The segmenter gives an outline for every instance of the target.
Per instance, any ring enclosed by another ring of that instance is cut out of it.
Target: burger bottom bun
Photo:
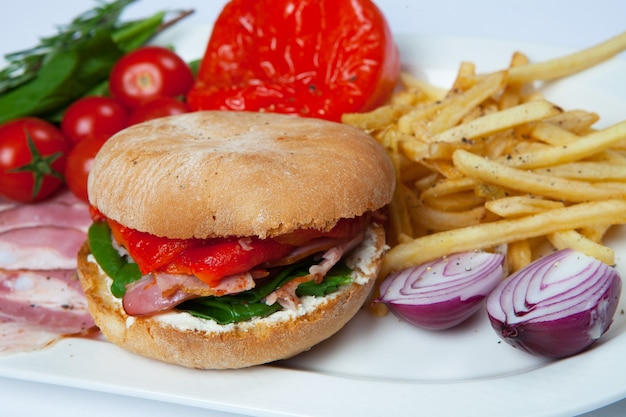
[[[115,298],[110,291],[111,279],[100,269],[91,255],[88,243],[84,244],[78,255],[78,274],[86,296],[89,310],[95,322],[108,340],[127,350],[146,357],[191,368],[210,369],[242,368],[288,358],[307,350],[336,333],[359,311],[371,291],[381,264],[385,249],[385,233],[381,225],[372,225],[367,231],[364,241],[348,255],[346,261],[353,270],[353,283],[325,297],[303,297],[297,311],[284,310],[267,317],[236,324],[220,325],[212,321],[196,318],[185,312],[175,311],[147,317],[131,317],[126,314],[119,299]]]

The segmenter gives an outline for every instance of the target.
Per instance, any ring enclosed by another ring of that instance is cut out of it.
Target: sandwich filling
[[[370,213],[351,219],[342,219],[329,231],[303,229],[266,239],[255,237],[239,237],[172,239],[157,236],[126,227],[94,211],[94,221],[89,232],[89,242],[93,256],[103,271],[112,278],[111,290],[114,296],[121,298],[124,309],[129,316],[146,316],[175,309],[187,311],[198,317],[214,320],[221,324],[237,322],[257,317],[264,317],[282,309],[295,309],[304,295],[324,296],[352,282],[351,271],[341,259],[360,243],[368,226],[376,216]]]

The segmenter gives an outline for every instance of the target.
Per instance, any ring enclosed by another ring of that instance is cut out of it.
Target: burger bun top
[[[271,237],[303,228],[330,230],[341,218],[352,218],[380,208],[390,203],[395,185],[394,169],[382,146],[368,134],[350,126],[318,119],[260,112],[202,111],[156,119],[126,128],[109,139],[96,156],[88,181],[89,202],[106,216],[130,228],[169,238],[203,238],[233,236]]]

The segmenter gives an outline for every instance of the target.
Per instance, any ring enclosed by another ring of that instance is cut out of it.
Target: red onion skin
[[[501,334],[503,339],[512,346],[523,350],[534,355],[559,359],[575,355],[584,351],[598,340],[589,337],[585,332],[581,332],[580,328],[589,328],[590,311],[586,311],[569,317],[558,324],[552,324],[544,322],[530,323],[512,328],[507,328],[496,321],[491,320],[492,327]],[[602,328],[602,335],[610,328],[611,320]]]
[[[423,305],[408,305],[396,303],[388,303],[391,312],[398,317],[418,327],[429,330],[445,330],[457,326],[471,317],[482,307],[485,296],[480,295],[463,300],[457,297],[445,302]]]
[[[444,330],[457,326],[471,317],[484,305],[484,301],[489,292],[502,280],[504,256],[500,254],[493,254],[474,252],[468,252],[459,254],[454,254],[443,259],[432,261],[411,269],[392,274],[384,280],[401,280],[403,289],[409,293],[389,295],[385,289],[395,286],[390,281],[381,283],[381,296],[373,301],[385,303],[392,313],[401,319],[417,327],[429,330]],[[407,276],[419,277],[423,274],[430,274],[431,268],[436,269],[442,266],[450,274],[444,277],[436,275],[440,281],[423,286],[420,280],[414,281]],[[413,286],[424,291],[418,295],[410,293]],[[479,257],[485,261],[476,263],[474,257]]]
[[[592,294],[597,301],[590,305],[586,306],[581,303],[578,309],[555,319],[548,317],[542,319],[538,318],[511,324],[494,317],[491,311],[494,298],[500,295],[501,287],[505,287],[517,278],[515,273],[501,283],[488,298],[487,305],[487,312],[491,325],[498,335],[511,346],[521,349],[534,355],[558,359],[575,355],[582,352],[591,346],[609,329],[620,299],[622,283],[618,273],[611,267],[606,266],[603,278],[608,283],[604,287],[601,294]],[[514,312],[506,312],[513,316]],[[593,329],[594,325],[600,327]]]

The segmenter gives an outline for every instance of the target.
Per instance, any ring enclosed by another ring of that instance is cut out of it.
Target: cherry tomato
[[[66,111],[61,122],[61,130],[70,141],[74,145],[85,139],[97,137],[110,136],[128,125],[129,112],[124,106],[114,99],[109,97],[95,96],[91,96],[82,98],[71,104]]]
[[[148,100],[163,96],[174,97],[186,94],[194,82],[193,74],[189,66],[173,51],[164,47],[156,46],[144,46],[128,53],[118,60],[112,69],[109,79],[109,87],[113,96],[130,109],[135,109]]]
[[[21,202],[35,202],[47,198],[64,183],[63,175],[66,163],[66,157],[69,147],[66,139],[58,128],[43,120],[31,117],[26,117],[10,121],[0,126],[0,193],[3,197]]]
[[[99,137],[92,137],[82,140],[74,146],[68,155],[65,173],[66,183],[73,194],[80,199],[88,203],[87,181],[89,173],[93,164],[94,158],[108,137],[109,136],[103,136]]]
[[[216,21],[199,70],[196,83],[188,95],[188,103],[192,111],[206,109],[252,110],[274,111],[339,121],[343,113],[369,110],[384,103],[395,87],[399,74],[399,54],[384,16],[371,0],[233,0],[227,4]]]
[[[173,115],[185,113],[189,112],[187,105],[183,102],[173,97],[160,97],[153,100],[151,100],[143,104],[133,111],[129,119],[129,125],[136,124],[145,121],[157,118]]]

